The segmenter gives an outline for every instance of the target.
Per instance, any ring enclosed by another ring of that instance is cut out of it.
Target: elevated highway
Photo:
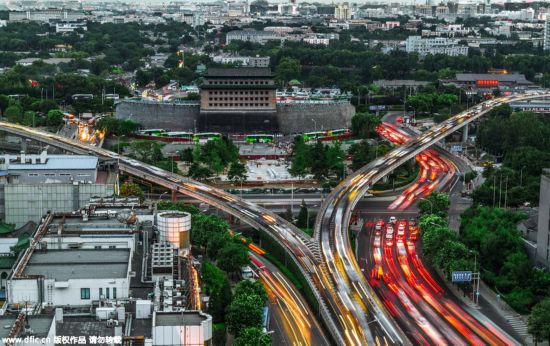
[[[383,157],[366,165],[342,181],[338,186],[334,188],[321,206],[315,223],[314,236],[321,245],[322,261],[328,269],[333,284],[338,293],[347,298],[349,309],[354,315],[359,324],[363,326],[376,323],[384,333],[392,342],[399,343],[409,342],[401,338],[401,333],[393,332],[399,329],[365,279],[355,258],[354,252],[349,241],[348,227],[352,212],[361,197],[378,181],[398,167],[455,131],[486,114],[493,108],[505,103],[550,97],[550,93],[538,93],[528,94],[517,94],[486,101],[462,112],[433,127],[419,136],[390,151]],[[366,320],[371,315],[371,321]],[[370,305],[370,310],[365,308]]]
[[[350,245],[348,234],[348,226],[352,211],[360,199],[373,184],[405,162],[453,132],[482,116],[495,107],[504,103],[550,97],[550,93],[519,94],[486,101],[445,121],[367,165],[340,183],[330,194],[322,205],[316,221],[314,239],[275,214],[226,192],[192,180],[137,161],[104,149],[74,141],[57,135],[18,125],[0,121],[0,129],[13,134],[32,139],[75,153],[96,155],[105,159],[118,162],[120,171],[133,175],[212,205],[267,233],[284,248],[291,258],[300,268],[319,304],[319,313],[335,342],[339,345],[384,344],[410,344],[365,280]]]
[[[174,193],[180,193],[209,204],[221,210],[242,220],[252,226],[265,232],[284,249],[292,260],[297,264],[308,283],[319,305],[319,314],[335,342],[340,345],[349,344],[346,340],[345,331],[349,330],[354,320],[340,318],[340,310],[346,305],[333,289],[321,261],[319,245],[313,239],[292,224],[273,213],[252,203],[224,191],[135,160],[101,148],[72,140],[58,135],[11,123],[0,121],[0,130],[15,135],[45,143],[72,153],[90,155],[96,155],[104,160],[117,162],[120,171],[166,188]]]

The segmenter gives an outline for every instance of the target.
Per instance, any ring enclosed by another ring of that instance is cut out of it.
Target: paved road
[[[310,309],[300,291],[282,275],[278,268],[264,258],[253,253],[250,253],[252,263],[255,268],[260,280],[266,289],[269,297],[270,318],[269,328],[273,329],[275,333],[273,341],[273,345],[329,345],[330,343],[316,317],[315,313]]]

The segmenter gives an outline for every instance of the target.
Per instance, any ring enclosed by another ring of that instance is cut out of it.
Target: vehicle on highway
[[[391,224],[395,224],[397,220],[395,216],[391,216],[389,219],[389,221]]]
[[[386,246],[391,247],[393,244],[393,232],[391,233],[387,233],[385,239],[386,237]]]
[[[418,228],[414,219],[412,219],[409,221],[409,225],[410,239],[412,240],[416,240],[418,236]]]
[[[400,221],[398,225],[397,236],[398,239],[403,239],[405,234],[405,223],[404,221]]]
[[[377,233],[381,231],[383,226],[384,226],[384,221],[382,220],[378,220],[375,225],[375,230]]]

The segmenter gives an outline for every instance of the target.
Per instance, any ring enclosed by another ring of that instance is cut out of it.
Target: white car
[[[389,220],[390,223],[395,224],[396,220],[396,217],[395,216],[391,216]]]

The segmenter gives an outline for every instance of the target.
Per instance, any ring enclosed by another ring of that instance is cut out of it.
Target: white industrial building
[[[155,311],[153,314],[153,320],[152,331],[153,345],[158,346],[177,346],[181,345],[194,346],[209,344],[212,338],[212,317],[200,311],[160,312]]]
[[[58,212],[67,212],[77,210],[85,206],[92,196],[108,196],[114,194],[114,185],[97,183],[98,158],[93,156],[71,155],[51,155],[45,151],[38,155],[27,154],[23,152],[19,155],[0,155],[0,218],[19,227],[30,221],[39,222],[42,216],[49,210],[54,210]]]
[[[440,37],[434,38],[423,38],[420,36],[409,36],[405,42],[405,48],[407,53],[417,53],[421,56],[425,56],[429,54],[435,55],[436,54],[443,54],[453,56],[468,55],[468,46],[458,44],[458,40]]]
[[[17,265],[15,270],[7,284],[7,299],[10,304],[52,306],[87,306],[100,299],[113,300],[128,298],[129,289],[132,253],[130,249],[87,249],[53,250],[38,250],[32,251],[28,250]]]

